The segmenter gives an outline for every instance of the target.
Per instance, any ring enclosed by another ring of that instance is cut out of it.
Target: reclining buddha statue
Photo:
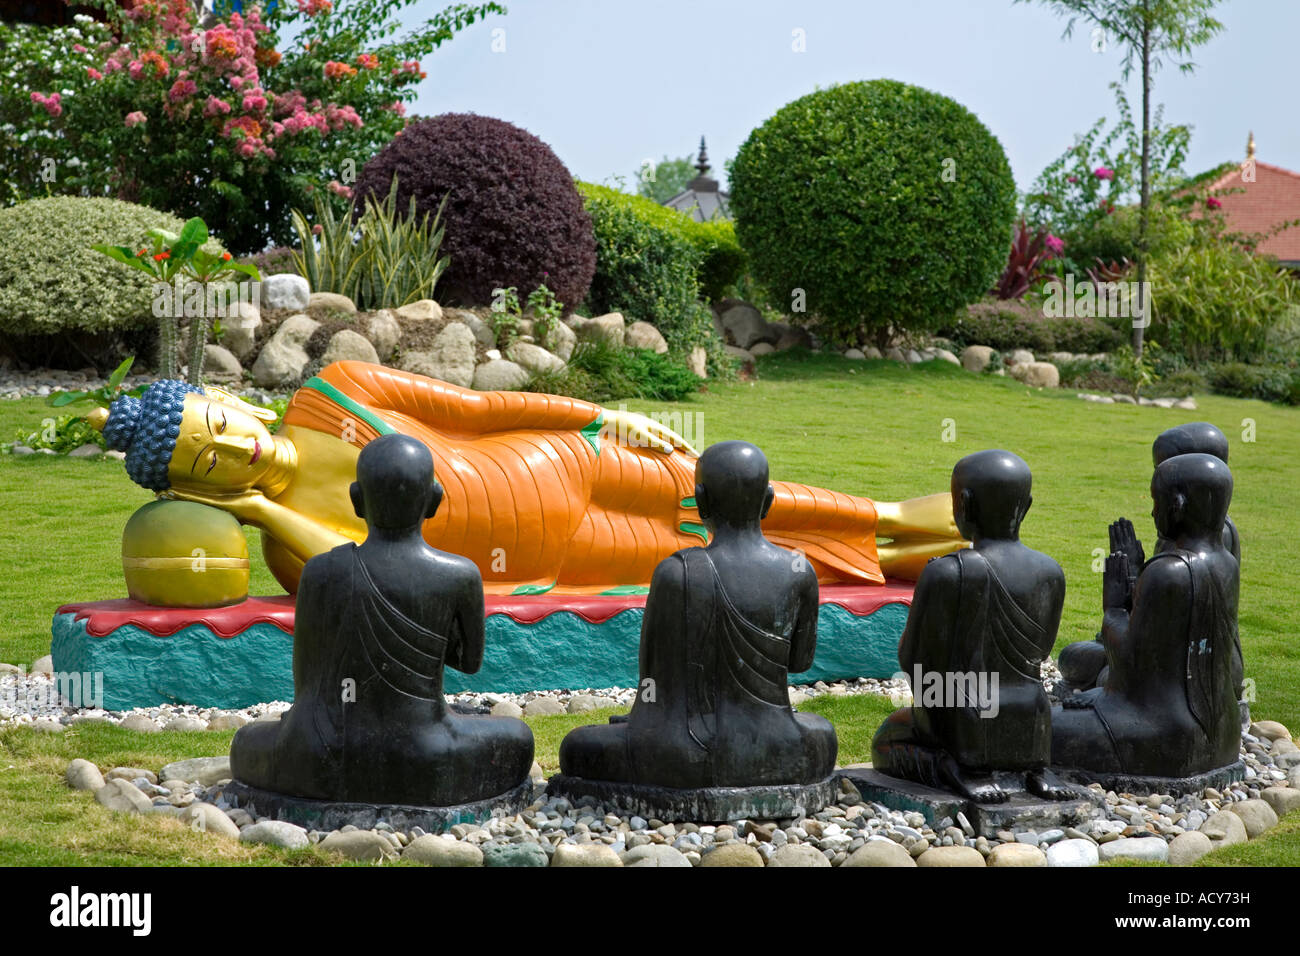
[[[156,382],[140,397],[123,397],[92,417],[111,448],[125,451],[127,473],[135,482],[166,497],[209,504],[260,530],[267,566],[288,592],[295,593],[304,562],[344,543],[363,541],[367,530],[348,497],[361,448],[381,435],[401,432],[429,448],[451,506],[425,521],[422,532],[429,545],[470,558],[482,572],[486,593],[601,593],[615,588],[648,586],[657,563],[682,548],[708,540],[693,499],[696,453],[680,435],[646,417],[572,398],[524,392],[479,392],[379,365],[343,360],[327,367],[295,392],[274,436],[267,430],[275,415],[218,389],[168,380]],[[891,504],[789,482],[773,482],[774,500],[762,527],[770,541],[804,554],[823,584],[882,584],[887,576],[915,580],[928,559],[966,546],[952,519],[948,492]]]

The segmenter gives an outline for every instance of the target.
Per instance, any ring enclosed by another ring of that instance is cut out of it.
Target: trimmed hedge
[[[491,305],[495,288],[515,287],[521,300],[543,283],[570,309],[586,298],[596,264],[592,224],[570,174],[549,146],[532,134],[503,120],[475,115],[450,113],[413,123],[365,165],[355,187],[356,211],[362,211],[367,194],[382,202],[387,198],[394,175],[398,181],[396,208],[406,210],[415,195],[418,213],[434,215],[445,196],[443,249],[451,262],[438,287],[448,302],[466,305]]]
[[[155,227],[179,234],[184,222],[169,213],[109,198],[54,197],[29,200],[0,211],[0,248],[7,251],[0,259],[0,333],[15,335],[51,335],[66,331],[113,332],[146,327],[156,321],[152,314],[152,281],[148,276],[91,249],[92,244],[133,245],[145,243],[147,230]],[[224,251],[214,239],[204,248],[214,252]],[[22,255],[24,249],[39,249],[39,255]]]
[[[731,203],[738,239],[750,258],[755,277],[780,299],[805,289],[808,312],[820,318],[825,333],[841,340],[887,342],[891,330],[927,330],[988,291],[1005,266],[1015,212],[1016,188],[1002,145],[969,110],[945,96],[895,81],[877,80],[833,86],[787,104],[755,131],[741,147],[731,170]]]
[[[608,187],[579,182],[578,187],[591,220],[596,240],[596,268],[585,304],[594,315],[618,310],[634,320],[644,320],[656,326],[672,348],[688,347],[696,342],[698,277],[701,260],[700,247],[689,239],[677,220],[686,221],[686,217],[643,197],[633,196]]]
[[[1124,343],[1124,334],[1101,319],[1089,317],[1047,317],[1034,309],[1031,301],[1007,300],[987,300],[972,305],[940,328],[940,334],[950,339],[959,347],[975,344],[986,345],[1002,351],[1024,348],[1037,353],[1060,351],[1091,354],[1111,351]]]

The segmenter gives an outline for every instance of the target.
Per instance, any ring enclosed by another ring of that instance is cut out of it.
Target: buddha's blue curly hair
[[[125,396],[114,401],[102,432],[108,448],[126,453],[125,465],[129,477],[138,484],[153,491],[163,491],[171,486],[166,473],[177,441],[186,395],[192,393],[204,394],[202,388],[183,381],[161,380],[150,386],[140,398]]]

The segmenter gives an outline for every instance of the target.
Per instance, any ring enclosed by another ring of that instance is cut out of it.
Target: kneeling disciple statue
[[[1168,778],[1163,781],[1117,781],[1113,787],[1162,793],[1185,791],[1211,783],[1187,779],[1218,771],[1234,776],[1240,744],[1236,683],[1241,672],[1237,628],[1239,564],[1224,542],[1224,527],[1234,482],[1227,466],[1218,456],[1186,453],[1161,462],[1152,478],[1153,517],[1163,545],[1132,582],[1129,553],[1118,549],[1107,558],[1103,586],[1104,612],[1102,639],[1109,664],[1103,686],[1068,697],[1052,714],[1052,764],[1075,775],[1104,782],[1115,777]]]
[[[951,487],[955,522],[963,535],[973,540],[973,548],[931,560],[920,576],[900,645],[899,660],[913,687],[914,704],[894,712],[879,728],[872,744],[874,770],[958,794],[977,803],[1001,803],[1020,790],[1050,799],[1072,799],[1077,793],[1048,770],[1051,743],[1050,704],[1041,681],[1040,666],[1053,647],[1063,607],[1065,584],[1063,571],[1053,559],[1020,543],[1018,530],[1031,504],[1031,472],[1023,460],[1008,451],[988,450],[962,458],[953,469]]]
[[[1161,433],[1152,445],[1153,463],[1157,468],[1165,461],[1178,455],[1198,453],[1211,455],[1228,464],[1229,443],[1222,431],[1211,423],[1198,422],[1178,425]],[[1066,687],[1071,691],[1088,690],[1105,684],[1107,659],[1102,635],[1098,634],[1093,641],[1079,641],[1068,645],[1059,653],[1058,664]],[[1126,607],[1131,608],[1132,586],[1146,561],[1145,552],[1129,519],[1119,518],[1109,528],[1110,552],[1122,551],[1126,554],[1129,581]],[[1241,558],[1239,533],[1231,517],[1225,517],[1222,535],[1223,545],[1239,563]],[[1239,640],[1233,648],[1233,685],[1238,698],[1242,697],[1244,670]],[[1155,555],[1171,549],[1176,545],[1159,535],[1154,548]],[[1242,700],[1243,723],[1249,724],[1249,703]]]
[[[696,790],[826,784],[826,800],[834,796],[830,779],[838,747],[834,727],[822,717],[793,712],[788,699],[789,671],[805,671],[813,665],[818,609],[817,573],[803,555],[772,545],[759,527],[773,501],[767,462],[759,448],[742,441],[727,441],[710,446],[697,461],[695,499],[711,537],[708,547],[683,549],[662,561],[654,572],[641,633],[639,694],[626,721],[576,728],[561,742],[561,783],[610,782],[635,786],[609,791],[612,798],[636,796],[636,787]],[[725,808],[705,802],[696,811],[726,816]],[[817,802],[804,794],[802,806],[812,813]]]
[[[485,649],[482,577],[470,559],[432,549],[421,537],[422,522],[437,512],[442,496],[428,448],[409,436],[387,434],[364,446],[357,460],[357,482],[351,485],[352,503],[369,528],[364,544],[344,544],[307,561],[297,596],[293,664],[295,703],[279,722],[258,722],[239,729],[231,746],[231,770],[237,782],[276,794],[340,802],[431,807],[459,806],[505,795],[527,781],[535,747],[530,729],[517,718],[450,714],[443,695],[443,665],[468,673],[477,672]]]

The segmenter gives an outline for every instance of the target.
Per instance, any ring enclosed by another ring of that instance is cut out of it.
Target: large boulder
[[[220,344],[227,349],[241,362],[247,360],[253,352],[257,330],[262,323],[259,306],[254,302],[235,301],[229,307],[226,316],[220,319],[223,332]]]
[[[529,343],[516,341],[507,350],[507,358],[534,374],[539,374],[551,372],[562,372],[566,364],[556,356],[537,345]]]
[[[762,341],[775,345],[780,339],[780,331],[769,327],[757,308],[747,303],[736,303],[721,313],[719,318],[726,335],[736,346],[747,350],[756,343]]]
[[[443,311],[436,301],[429,299],[425,299],[398,307],[395,311],[400,318],[412,321],[442,320]]]
[[[402,332],[400,324],[392,310],[380,310],[367,317],[364,321],[364,334],[374,347],[377,354],[383,359],[389,358],[401,341]]]
[[[414,351],[403,353],[399,367],[403,370],[437,379],[462,387],[470,387],[475,381],[476,340],[473,332],[465,325],[459,322],[449,322],[435,338],[431,347],[426,351]]]
[[[667,342],[656,327],[647,322],[641,321],[636,321],[626,328],[625,343],[630,348],[648,349],[659,354],[666,354],[669,349]]]
[[[311,293],[309,283],[304,277],[289,273],[271,275],[263,277],[261,288],[262,304],[264,308],[283,310],[304,310],[310,305]]]
[[[206,379],[215,383],[228,382],[238,382],[242,377],[243,369],[238,359],[227,349],[223,346],[209,343],[204,348],[204,374]]]
[[[529,373],[517,363],[504,359],[494,359],[479,365],[473,372],[472,387],[478,390],[516,390],[523,387],[529,379]]]
[[[497,339],[493,330],[484,320],[471,311],[458,309],[446,309],[443,314],[448,321],[453,321],[462,324],[471,330],[476,341],[485,348],[495,348]]]
[[[358,311],[353,299],[341,294],[326,292],[313,292],[309,298],[309,306],[314,308],[354,314]]]
[[[567,362],[571,357],[577,341],[577,335],[570,326],[562,322],[554,322],[550,334],[553,347],[551,351],[563,361]]]
[[[813,342],[811,334],[804,328],[777,323],[770,323],[769,328],[778,329],[779,335],[775,345],[776,351],[785,351],[795,348],[813,349]]]
[[[707,351],[701,346],[695,346],[688,357],[687,362],[687,367],[698,377],[702,379],[707,378]]]
[[[1027,386],[1037,388],[1059,388],[1060,380],[1059,370],[1053,364],[1046,362],[1027,361],[1018,363],[1009,367],[1009,374],[1014,378]]]
[[[979,373],[985,371],[991,362],[991,358],[995,351],[992,347],[983,345],[969,345],[961,352],[960,363],[967,371]]]
[[[357,361],[378,364],[379,358],[376,349],[369,340],[358,332],[348,329],[341,329],[331,337],[321,361],[326,365],[339,361]]]
[[[622,314],[615,312],[592,318],[578,326],[575,322],[574,330],[579,340],[587,340],[602,339],[614,347],[623,347],[625,342],[626,324]]]
[[[286,319],[264,345],[252,369],[254,383],[260,387],[281,387],[291,384],[299,378],[310,360],[304,345],[321,325],[307,315],[297,314]]]

